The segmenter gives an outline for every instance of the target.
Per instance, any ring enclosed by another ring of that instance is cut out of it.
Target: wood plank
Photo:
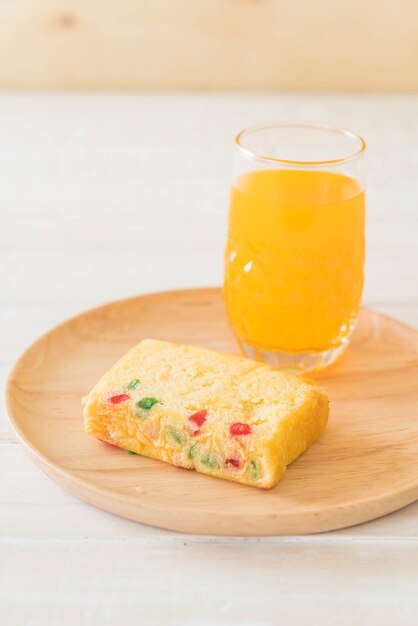
[[[268,625],[280,622],[292,625],[314,623],[328,626],[362,624],[415,626],[418,609],[416,586],[418,542],[400,541],[394,546],[383,541],[351,541],[338,545],[332,542],[304,540],[261,542],[252,540],[233,544],[223,541],[191,540],[180,537],[153,537],[122,541],[81,539],[72,541],[14,540],[0,543],[1,563],[8,565],[1,569],[0,600],[6,626],[57,624],[137,625],[139,620],[146,625],[177,624],[188,626],[231,626],[238,623],[243,626]]]
[[[14,241],[26,244],[25,225],[28,221],[28,211],[37,211],[39,219],[45,218],[44,230],[54,248],[66,242],[66,238],[56,239],[56,226],[48,221],[60,219],[67,226],[75,226],[97,215],[106,222],[112,219],[143,219],[157,208],[166,217],[180,213],[213,221],[209,236],[216,232],[214,219],[224,222],[231,179],[234,135],[243,127],[263,121],[286,120],[293,121],[310,120],[352,127],[364,135],[368,143],[368,213],[373,222],[394,222],[401,230],[411,219],[414,224],[418,220],[414,199],[418,191],[418,182],[415,173],[418,163],[418,100],[417,96],[353,97],[331,95],[298,97],[294,95],[202,94],[193,96],[166,94],[160,98],[154,94],[142,95],[76,95],[58,94],[21,96],[8,94],[0,97],[0,115],[2,185],[1,206],[10,207],[13,229],[0,232],[0,237],[7,235]],[[18,185],[18,174],[23,171],[27,185]],[[30,210],[28,204],[27,187],[31,189]]]
[[[198,285],[221,285],[223,280],[223,251],[226,239],[226,205],[223,217],[196,215],[184,209],[175,218],[164,216],[166,228],[161,230],[160,221],[150,222],[144,212],[139,211],[125,218],[131,225],[116,241],[114,234],[120,227],[120,221],[117,217],[105,219],[100,216],[100,211],[92,205],[89,219],[69,221],[63,219],[51,218],[47,229],[28,220],[8,219],[8,228],[21,231],[15,249],[4,254],[10,271],[0,279],[3,286],[15,281],[7,303],[11,308],[0,310],[0,315],[6,323],[15,315],[15,307],[27,301],[29,294],[33,300],[34,320],[49,313],[45,309],[51,307],[65,317],[78,308],[66,308],[64,304],[68,297],[70,307],[76,298],[80,308],[138,292],[155,291],[157,286],[162,289]],[[418,248],[415,241],[418,221],[413,219],[401,225],[394,220],[382,222],[370,215],[367,231],[366,281],[363,302],[370,307],[389,304],[397,306],[418,304],[418,290],[410,288],[418,283]],[[171,245],[174,237],[177,245],[176,264],[172,260]],[[95,240],[95,260],[94,264],[88,250],[91,240]],[[211,261],[200,265],[194,262],[198,254]],[[95,239],[99,220],[103,229],[102,238]],[[185,229],[179,223],[179,215],[188,222]],[[20,340],[21,336],[5,338],[8,343]],[[159,253],[155,254],[156,237],[159,242]],[[59,275],[54,267],[60,258]],[[138,263],[145,271],[138,275]],[[0,355],[0,366],[4,355]]]
[[[415,0],[400,0],[396,3],[364,0],[361,4],[339,0],[299,0],[295,2],[291,0],[157,0],[109,0],[104,3],[99,0],[20,0],[3,0],[0,4],[0,87],[73,88],[185,88],[312,89],[391,89],[414,90],[418,89],[418,74],[416,70],[416,43],[418,35],[418,6]]]

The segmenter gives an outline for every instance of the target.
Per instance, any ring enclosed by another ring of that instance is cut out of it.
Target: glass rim
[[[235,144],[238,149],[245,157],[255,161],[259,161],[275,163],[284,165],[307,166],[320,166],[340,164],[356,158],[365,152],[366,148],[366,142],[358,133],[344,128],[340,128],[324,124],[292,123],[276,123],[272,124],[261,124],[248,127],[239,132],[235,138]],[[337,159],[321,160],[314,161],[292,160],[259,154],[243,145],[242,140],[244,136],[253,132],[261,130],[284,129],[292,129],[292,128],[328,131],[354,139],[359,143],[359,149],[348,155]]]

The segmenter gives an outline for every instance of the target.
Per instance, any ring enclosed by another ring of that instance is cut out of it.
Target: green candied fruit
[[[127,387],[128,390],[135,390],[141,382],[140,379],[137,378],[132,380],[131,381]]]
[[[137,406],[142,409],[147,410],[151,409],[154,405],[160,403],[158,402],[160,401],[153,397],[147,397],[143,398],[137,402]]]
[[[201,463],[212,469],[219,469],[220,465],[219,458],[214,454],[208,454],[201,459]]]
[[[251,460],[249,466],[250,464],[250,472],[253,479],[257,479],[259,474],[259,471],[256,462],[253,460]]]
[[[196,443],[192,443],[187,450],[187,455],[188,459],[192,460],[196,458],[198,444]]]
[[[125,451],[130,455],[136,455],[139,453],[135,453],[137,452],[130,450]]]
[[[186,436],[174,427],[173,426],[169,426],[167,430],[169,435],[177,444],[181,444],[185,443],[186,439]]]

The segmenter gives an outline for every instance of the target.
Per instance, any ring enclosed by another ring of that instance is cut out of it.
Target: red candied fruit
[[[188,419],[193,422],[196,426],[201,427],[204,423],[206,420],[208,411],[206,410],[201,410],[191,415]]]
[[[130,397],[130,396],[131,395],[123,393],[125,394],[121,394],[110,397],[109,400],[110,403],[115,405],[123,402],[131,398]]]
[[[241,464],[239,460],[234,458],[230,458],[225,460],[226,465],[230,465],[234,467],[235,468],[239,468]]]
[[[237,423],[232,424],[229,429],[230,434],[233,436],[248,435],[252,433],[252,430],[249,424],[237,422]]]

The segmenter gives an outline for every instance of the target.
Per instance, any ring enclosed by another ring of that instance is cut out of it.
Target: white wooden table
[[[278,120],[320,121],[353,128],[365,136],[369,147],[368,246],[366,305],[418,327],[418,96],[390,96],[197,94],[93,95],[0,94],[0,372],[3,380],[20,350],[55,323],[94,305],[143,292],[178,287],[220,284],[234,133],[248,124]],[[2,408],[0,430],[0,622],[7,626],[94,626],[98,625],[265,626],[280,624],[354,625],[418,624],[418,502],[387,517],[353,528],[315,536],[262,539],[218,538],[182,535],[144,526],[118,518],[83,503],[52,482],[28,460],[12,432]]]

